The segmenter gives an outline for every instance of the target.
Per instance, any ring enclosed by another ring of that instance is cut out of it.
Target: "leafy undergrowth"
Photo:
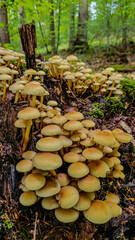
[[[21,174],[15,171],[15,165],[21,158],[21,147],[19,143],[21,133],[14,126],[14,122],[16,118],[17,112],[25,106],[28,106],[28,102],[24,102],[16,104],[13,103],[12,96],[8,94],[7,97],[7,101],[0,106],[0,130],[0,148],[1,152],[0,159],[0,227],[0,240],[7,240],[61,240],[112,240],[123,239],[134,240],[135,233],[134,224],[135,219],[134,208],[135,199],[133,197],[135,192],[134,167],[133,159],[135,154],[134,149],[134,144],[129,144],[121,146],[120,151],[123,155],[121,160],[124,167],[125,180],[119,180],[108,178],[102,180],[101,191],[96,193],[96,197],[102,200],[107,192],[113,192],[119,195],[121,201],[120,202],[123,212],[122,216],[113,219],[103,225],[96,225],[91,223],[84,218],[83,213],[75,223],[65,224],[59,222],[55,217],[53,211],[46,211],[42,209],[40,201],[32,207],[24,207],[20,205],[18,201],[21,192],[18,188],[18,184],[21,179]],[[45,103],[52,98],[58,102],[58,106],[62,109],[62,113],[72,110],[78,110],[84,113],[86,118],[94,119],[97,128],[104,129],[114,129],[115,127],[119,127],[131,134],[134,135],[135,123],[134,118],[130,111],[134,110],[132,105],[125,110],[124,101],[122,102],[113,98],[106,100],[97,95],[91,96],[87,96],[84,100],[80,99],[73,95],[69,96],[66,95],[66,85],[60,86],[58,82],[52,81],[45,79],[46,89],[49,90],[50,95],[45,98]],[[28,149],[35,149],[37,139],[36,135],[32,135],[28,145]]]

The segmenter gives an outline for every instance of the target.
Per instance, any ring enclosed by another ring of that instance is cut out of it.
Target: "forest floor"
[[[54,211],[46,211],[42,209],[39,202],[35,205],[30,207],[24,207],[19,204],[18,200],[21,192],[18,188],[18,184],[22,178],[21,174],[16,172],[15,167],[17,163],[21,158],[21,147],[19,143],[20,137],[20,132],[18,132],[14,126],[14,123],[16,119],[17,112],[25,106],[28,106],[28,101],[15,104],[13,102],[13,95],[8,93],[7,96],[6,101],[0,105],[0,187],[0,240],[74,240],[115,240],[119,239],[128,240],[135,240],[135,201],[134,197],[135,191],[135,180],[134,176],[135,172],[134,168],[135,146],[135,142],[127,144],[123,144],[120,149],[121,156],[121,161],[124,168],[125,180],[119,180],[108,178],[102,180],[102,187],[100,193],[97,193],[97,197],[103,200],[107,192],[114,192],[120,196],[120,205],[123,210],[123,214],[119,217],[111,219],[108,223],[101,225],[92,224],[84,218],[82,213],[76,223],[65,224],[58,221],[54,216]],[[49,91],[50,95],[46,97],[45,102],[52,99],[58,101],[58,105],[62,110],[62,114],[73,109],[81,111],[86,118],[90,118],[90,112],[93,108],[92,103],[104,103],[104,100],[98,95],[91,95],[87,93],[84,99],[78,98],[75,95],[67,96],[65,89],[66,85],[61,86],[53,79],[44,78],[45,88]],[[127,103],[127,107],[121,114],[115,113],[111,114],[106,112],[93,119],[96,124],[96,128],[105,129],[107,128],[111,130],[117,127],[121,128],[135,137],[135,108],[133,103]],[[111,65],[122,65],[122,61],[113,61],[109,58],[100,58],[95,57],[90,59],[86,56],[85,61],[90,65],[94,72],[95,71]],[[29,150],[35,150],[35,146],[38,138],[39,137],[32,132],[30,141],[28,147]],[[135,56],[133,56],[131,60],[123,64],[127,68],[130,66],[135,66]],[[82,60],[84,60],[82,55]]]

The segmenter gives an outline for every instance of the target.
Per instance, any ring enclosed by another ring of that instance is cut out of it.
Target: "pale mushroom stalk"
[[[3,84],[3,95],[2,99],[4,100],[5,99],[6,91],[6,81],[4,81]]]
[[[14,103],[17,103],[19,98],[19,90],[17,91],[16,92]]]
[[[24,152],[27,146],[29,139],[30,130],[31,130],[32,121],[33,120],[29,119],[27,121],[27,126],[24,139],[22,150]]]
[[[44,98],[44,94],[40,96],[40,100],[41,104],[43,104]]]
[[[35,107],[36,103],[36,95],[32,95],[32,101],[31,105],[30,103],[31,107]]]
[[[22,128],[22,137],[21,144],[22,146],[25,136],[25,128]]]

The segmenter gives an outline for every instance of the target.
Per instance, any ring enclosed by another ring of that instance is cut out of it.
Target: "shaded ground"
[[[58,222],[54,215],[54,211],[46,211],[41,208],[40,202],[31,207],[24,207],[19,204],[18,201],[21,191],[17,187],[18,184],[22,176],[15,171],[15,165],[21,158],[21,149],[18,140],[20,140],[21,134],[14,126],[14,122],[18,111],[25,106],[28,106],[28,102],[13,104],[12,96],[8,95],[7,101],[0,106],[0,188],[0,239],[3,240],[28,240],[32,239],[43,240],[91,240],[111,240],[122,239],[135,240],[135,227],[134,196],[135,192],[134,167],[134,150],[132,144],[123,145],[120,150],[122,156],[121,160],[126,177],[125,181],[112,179],[102,179],[102,187],[100,192],[96,196],[103,199],[107,191],[111,191],[118,194],[120,197],[121,202],[120,203],[123,210],[122,216],[113,219],[103,225],[98,225],[92,224],[85,219],[81,213],[77,222],[70,224],[65,224]],[[66,91],[66,85],[64,82],[62,90],[58,82],[45,79],[46,88],[51,94],[45,98],[45,103],[51,99],[57,100],[59,106],[62,110],[63,113],[70,109],[78,109],[84,113],[85,117],[89,118],[89,111],[91,108],[93,102],[101,100],[100,96],[95,96],[91,98],[86,97],[85,100],[77,99],[75,95],[67,96]],[[133,136],[135,133],[135,119],[133,115],[134,108],[132,104],[131,105],[122,116],[116,115],[110,117],[109,112],[104,118],[94,119],[96,123],[96,128],[105,129],[105,128],[112,129],[116,127],[120,127],[126,131],[132,131],[130,132]],[[28,149],[35,149],[35,144],[39,136],[35,135],[29,141]]]

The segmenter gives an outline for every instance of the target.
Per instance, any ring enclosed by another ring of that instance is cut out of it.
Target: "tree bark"
[[[10,40],[8,28],[8,19],[7,12],[6,1],[4,0],[0,0],[0,2],[2,5],[1,9],[0,10],[0,22],[4,24],[4,27],[0,27],[0,41],[2,46],[4,46],[4,44],[9,43],[10,43]]]
[[[76,48],[80,49],[81,52],[84,52],[88,49],[87,34],[88,17],[88,1],[86,0],[80,0],[79,3],[79,9],[78,24],[78,28],[76,40],[75,42]]]
[[[56,43],[55,36],[55,31],[54,16],[53,1],[54,0],[49,0],[50,4],[51,4],[50,19],[50,35],[51,41],[52,53],[55,54],[56,54],[57,50],[56,49],[56,45],[55,41]]]
[[[36,68],[35,55],[35,49],[37,46],[36,35],[35,26],[34,22],[31,24],[22,25],[22,26],[23,27],[19,28],[19,32],[23,48],[24,53],[25,51],[25,55],[26,61],[27,69],[31,68],[34,69]]]
[[[72,51],[73,51],[75,38],[75,5],[74,0],[71,4],[70,9],[70,20],[69,35],[69,50]]]
[[[24,7],[22,6],[21,5],[19,9],[20,19],[20,26],[21,28],[24,23],[25,25],[25,18]],[[21,41],[21,38],[20,41],[20,50],[22,53],[23,49]]]
[[[57,51],[58,53],[58,49],[60,41],[60,24],[61,10],[61,0],[59,0],[58,5],[59,5],[58,9],[59,7],[58,21],[58,30],[57,43]]]

